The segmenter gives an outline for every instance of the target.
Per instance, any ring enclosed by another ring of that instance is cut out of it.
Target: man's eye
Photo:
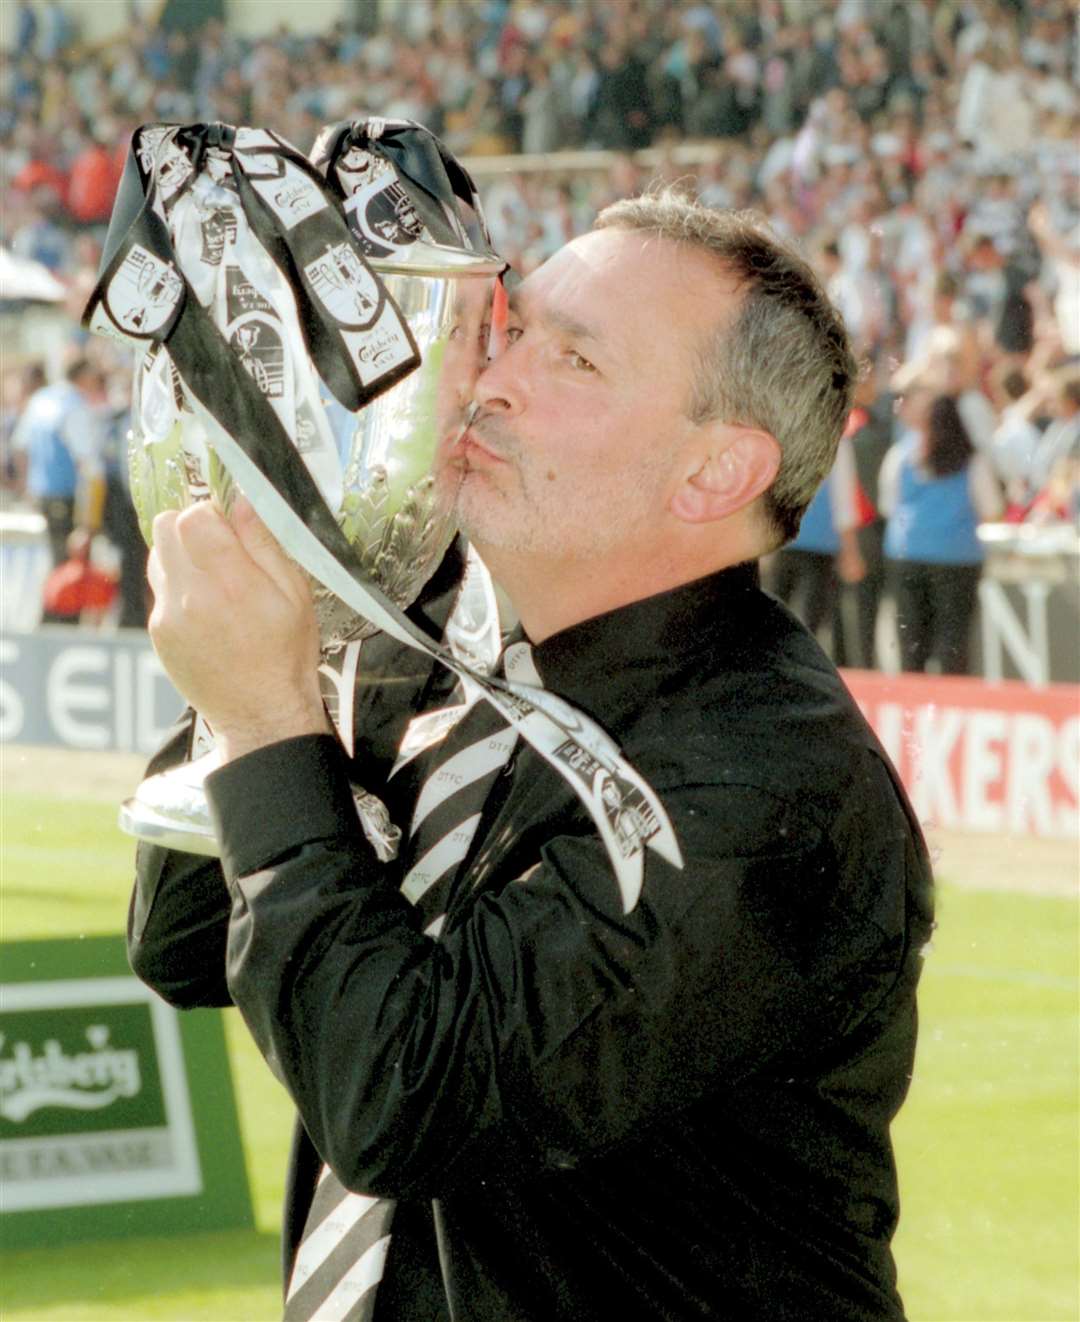
[[[457,323],[451,329],[448,336],[449,341],[453,343],[459,343],[467,338],[472,332],[468,326]],[[490,334],[490,324],[484,321],[476,332],[476,339],[483,345],[487,344]]]
[[[593,364],[578,352],[574,351],[569,351],[568,357],[571,365],[576,371],[593,372],[597,370]]]
[[[524,332],[523,328],[519,326],[507,326],[505,333],[506,341],[510,344],[516,343],[520,339]]]

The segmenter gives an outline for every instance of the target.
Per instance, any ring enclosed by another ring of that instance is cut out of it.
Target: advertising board
[[[874,672],[844,671],[844,679],[900,773],[920,820],[943,828],[1014,835],[1076,839],[1080,830],[1080,686],[1051,684],[1040,688],[1017,682],[920,675],[885,676]]]
[[[220,1010],[178,1013],[130,973],[121,937],[6,943],[0,949],[0,1222],[5,1246],[18,1247],[76,1239],[251,1225],[251,1209]]]

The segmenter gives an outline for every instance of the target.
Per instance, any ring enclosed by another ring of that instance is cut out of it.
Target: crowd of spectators
[[[43,263],[68,283],[74,308],[86,294],[132,127],[151,120],[221,120],[269,126],[306,151],[323,123],[367,112],[418,119],[475,164],[497,249],[525,272],[587,226],[600,206],[662,177],[718,206],[753,207],[802,244],[827,281],[867,365],[885,447],[906,425],[893,409],[894,373],[935,364],[941,391],[960,401],[960,426],[1001,484],[1007,518],[1077,521],[1080,438],[1080,64],[1076,12],[1069,0],[409,0],[391,7],[371,32],[340,23],[316,38],[285,31],[249,40],[214,22],[187,32],[133,22],[122,37],[90,52],[80,44],[76,7],[58,0],[18,5],[15,48],[3,55],[0,118],[8,246]],[[863,495],[875,506],[875,465],[864,466]],[[521,156],[512,167],[483,168],[495,156]]]

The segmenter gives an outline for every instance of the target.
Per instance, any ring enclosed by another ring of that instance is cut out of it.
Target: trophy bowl
[[[147,542],[157,513],[211,498],[227,513],[234,493],[234,481],[215,449],[212,436],[259,438],[267,426],[299,457],[364,576],[400,611],[412,603],[443,557],[455,533],[454,490],[432,472],[439,454],[463,431],[476,377],[486,360],[494,290],[506,265],[491,252],[472,180],[425,129],[406,121],[368,120],[330,126],[315,165],[269,131],[218,125],[149,125],[137,131],[106,247],[101,277],[83,320],[87,328],[137,345],[129,465],[132,500]],[[120,810],[121,829],[144,840],[207,855],[218,853],[203,782],[217,762],[211,731],[196,713],[187,763],[146,779]],[[321,642],[320,678],[329,713],[350,755],[357,647],[376,627],[310,574]],[[358,811],[377,851],[386,845],[386,825],[372,796],[357,793]],[[229,411],[231,391],[243,405]]]
[[[409,606],[441,561],[456,531],[452,487],[439,483],[431,469],[440,451],[462,431],[477,374],[486,359],[492,291],[504,264],[490,256],[418,242],[401,255],[372,260],[406,319],[420,350],[421,365],[353,416],[338,409],[334,422],[343,461],[335,515],[367,575],[400,608]],[[149,542],[153,517],[166,508],[182,508],[199,499],[213,498],[227,511],[234,490],[232,481],[193,421],[159,418],[160,368],[151,361],[141,386],[139,415],[145,428],[132,434],[129,453],[132,491],[143,532]],[[119,823],[124,832],[146,841],[195,853],[217,855],[218,848],[204,789],[205,777],[219,765],[210,730],[197,720],[190,761],[144,780],[120,808]],[[332,669],[340,652],[375,632],[375,628],[316,580],[311,580],[325,669]],[[337,684],[332,714],[346,748],[351,749],[351,694]],[[376,802],[357,800],[366,830],[385,831]]]
[[[456,531],[452,488],[438,482],[432,469],[440,450],[463,430],[477,375],[486,360],[493,283],[504,267],[496,258],[420,242],[394,258],[371,259],[409,325],[420,350],[421,364],[414,372],[360,411],[345,462],[338,521],[369,578],[399,607],[407,607],[437,567]],[[374,630],[327,588],[315,583],[314,593],[324,651],[328,654]]]

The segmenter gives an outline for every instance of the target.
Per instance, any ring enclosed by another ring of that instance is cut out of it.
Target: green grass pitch
[[[894,1127],[904,1210],[896,1247],[901,1287],[911,1322],[1072,1322],[1080,1317],[1077,1092],[1078,1068],[1078,904],[1072,898],[1034,893],[981,891],[952,886],[945,868],[939,898],[939,927],[922,982],[920,1047],[911,1097]],[[94,1243],[6,1254],[0,1279],[0,1317],[9,1322],[267,1322],[280,1317],[277,1232],[291,1111],[287,1099],[257,1055],[232,1011],[227,1024],[257,1222],[256,1231]],[[0,936],[5,940],[120,931],[124,923],[133,849],[117,831],[111,802],[14,792],[2,796]]]

